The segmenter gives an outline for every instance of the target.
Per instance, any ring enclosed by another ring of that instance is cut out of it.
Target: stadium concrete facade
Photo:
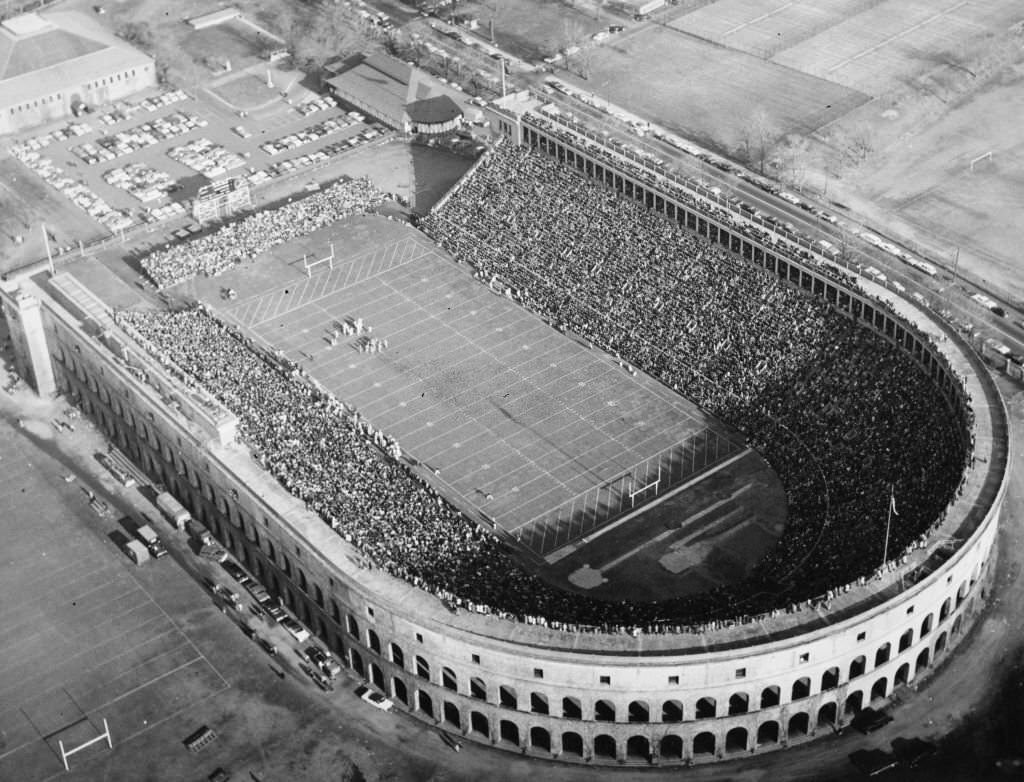
[[[967,635],[989,592],[1009,457],[1006,415],[999,393],[968,346],[952,331],[941,345],[910,328],[875,299],[823,272],[819,259],[738,232],[712,212],[697,212],[658,184],[583,148],[566,133],[508,117],[522,141],[557,157],[817,296],[905,350],[953,403],[974,408],[979,479],[968,486],[970,513],[946,517],[928,544],[893,568],[822,604],[787,606],[744,623],[723,622],[701,633],[571,632],[457,609],[370,566],[364,557],[272,479],[237,439],[237,421],[230,411],[148,352],[142,340],[115,324],[110,308],[69,272],[6,281],[0,293],[20,372],[42,395],[65,394],[156,482],[162,484],[356,673],[378,687],[416,718],[501,750],[578,763],[682,765],[777,749],[837,730],[862,708],[890,697],[896,688],[919,680]]]

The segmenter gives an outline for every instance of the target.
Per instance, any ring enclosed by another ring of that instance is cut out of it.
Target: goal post
[[[993,158],[993,151],[989,150],[971,159],[969,166],[970,173],[973,173],[977,164],[988,162],[992,162]]]
[[[105,741],[109,749],[112,749],[112,742],[110,730],[106,718],[103,718],[103,733],[72,748],[66,748],[64,744],[63,740],[58,740],[58,744],[62,762],[66,772],[70,770],[68,760],[73,755],[97,743]]]
[[[323,257],[309,262],[305,254],[303,258],[303,263],[305,274],[309,279],[312,275],[314,267],[326,264],[329,270],[333,270],[334,266],[335,253],[334,244],[330,243],[330,253]]]

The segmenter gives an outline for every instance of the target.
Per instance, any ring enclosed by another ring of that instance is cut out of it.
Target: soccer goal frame
[[[971,159],[969,165],[969,169],[972,174],[975,170],[975,165],[984,162],[993,162],[993,151],[989,150]]]

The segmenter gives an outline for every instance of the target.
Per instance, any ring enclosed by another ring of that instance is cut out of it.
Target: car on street
[[[301,644],[310,638],[310,633],[298,622],[294,619],[288,616],[284,616],[280,621],[281,626],[297,641]]]
[[[354,691],[361,699],[369,703],[375,707],[384,711],[390,711],[394,706],[393,702],[375,690],[366,685],[361,685]]]

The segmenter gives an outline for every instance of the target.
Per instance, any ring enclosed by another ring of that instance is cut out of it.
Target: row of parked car
[[[92,165],[112,160],[141,150],[159,143],[165,140],[183,135],[196,129],[206,127],[208,123],[207,119],[182,111],[177,111],[168,115],[116,133],[99,138],[94,142],[90,142],[75,146],[70,149],[71,153],[88,165]]]
[[[325,137],[339,132],[353,125],[365,121],[364,115],[355,111],[351,111],[345,116],[332,117],[309,127],[282,137],[262,143],[260,149],[271,156],[317,141]]]

